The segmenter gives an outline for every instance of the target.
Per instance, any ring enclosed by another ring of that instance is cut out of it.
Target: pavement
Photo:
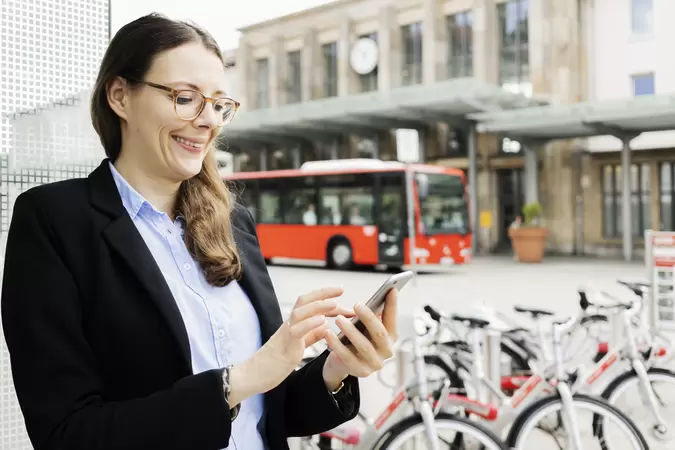
[[[616,283],[617,278],[635,281],[646,280],[647,274],[643,261],[627,262],[613,260],[582,258],[548,258],[540,264],[521,264],[508,257],[477,257],[471,264],[454,268],[446,273],[432,273],[420,274],[399,293],[400,330],[401,338],[411,334],[409,318],[415,309],[428,304],[446,312],[470,312],[475,306],[486,305],[517,319],[520,317],[513,312],[513,305],[536,306],[550,310],[562,316],[573,314],[579,309],[578,287],[591,286],[624,296],[628,291]],[[346,290],[339,301],[343,306],[351,306],[357,302],[365,302],[370,296],[391,273],[368,270],[340,271],[318,268],[271,265],[269,269],[284,315],[289,313],[295,301],[300,294],[325,286],[343,285]],[[362,381],[362,412],[371,417],[375,416],[386,407],[391,400],[393,392],[391,388],[384,385],[374,375]],[[389,365],[385,377],[389,383],[395,382],[395,372]]]

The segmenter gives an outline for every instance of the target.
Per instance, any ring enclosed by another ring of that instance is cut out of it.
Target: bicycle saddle
[[[651,288],[650,284],[642,282],[630,282],[621,280],[617,280],[619,284],[621,284],[625,286],[629,289],[636,295],[643,298],[645,292],[642,290]]]
[[[521,306],[515,306],[514,309],[516,312],[523,313],[528,313],[535,319],[541,316],[552,316],[553,312],[546,310]]]
[[[470,328],[484,328],[488,326],[490,322],[485,320],[473,317],[457,315],[458,314],[453,314],[451,317],[452,320],[467,323]]]

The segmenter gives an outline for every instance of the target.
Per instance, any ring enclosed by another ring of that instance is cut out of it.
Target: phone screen
[[[394,275],[387,279],[373,295],[366,304],[376,315],[381,313],[384,308],[386,297],[390,290],[393,289],[401,290],[413,276],[413,272],[409,271],[405,271]],[[365,324],[357,317],[354,317],[351,321],[357,329],[369,339],[371,339]],[[347,337],[341,332],[338,336],[343,344],[348,345],[351,343]]]

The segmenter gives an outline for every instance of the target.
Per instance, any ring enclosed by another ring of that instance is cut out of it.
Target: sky
[[[125,24],[151,12],[159,12],[175,19],[188,19],[207,29],[215,38],[223,50],[235,49],[238,45],[239,34],[236,30],[241,27],[330,2],[332,0],[288,0],[282,1],[260,0],[240,0],[235,2],[230,0],[111,0],[111,26],[113,35]]]

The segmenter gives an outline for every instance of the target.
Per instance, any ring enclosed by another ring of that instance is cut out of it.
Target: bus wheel
[[[352,249],[349,243],[345,240],[339,240],[331,243],[328,250],[327,261],[329,267],[344,270],[350,269],[353,264]]]

